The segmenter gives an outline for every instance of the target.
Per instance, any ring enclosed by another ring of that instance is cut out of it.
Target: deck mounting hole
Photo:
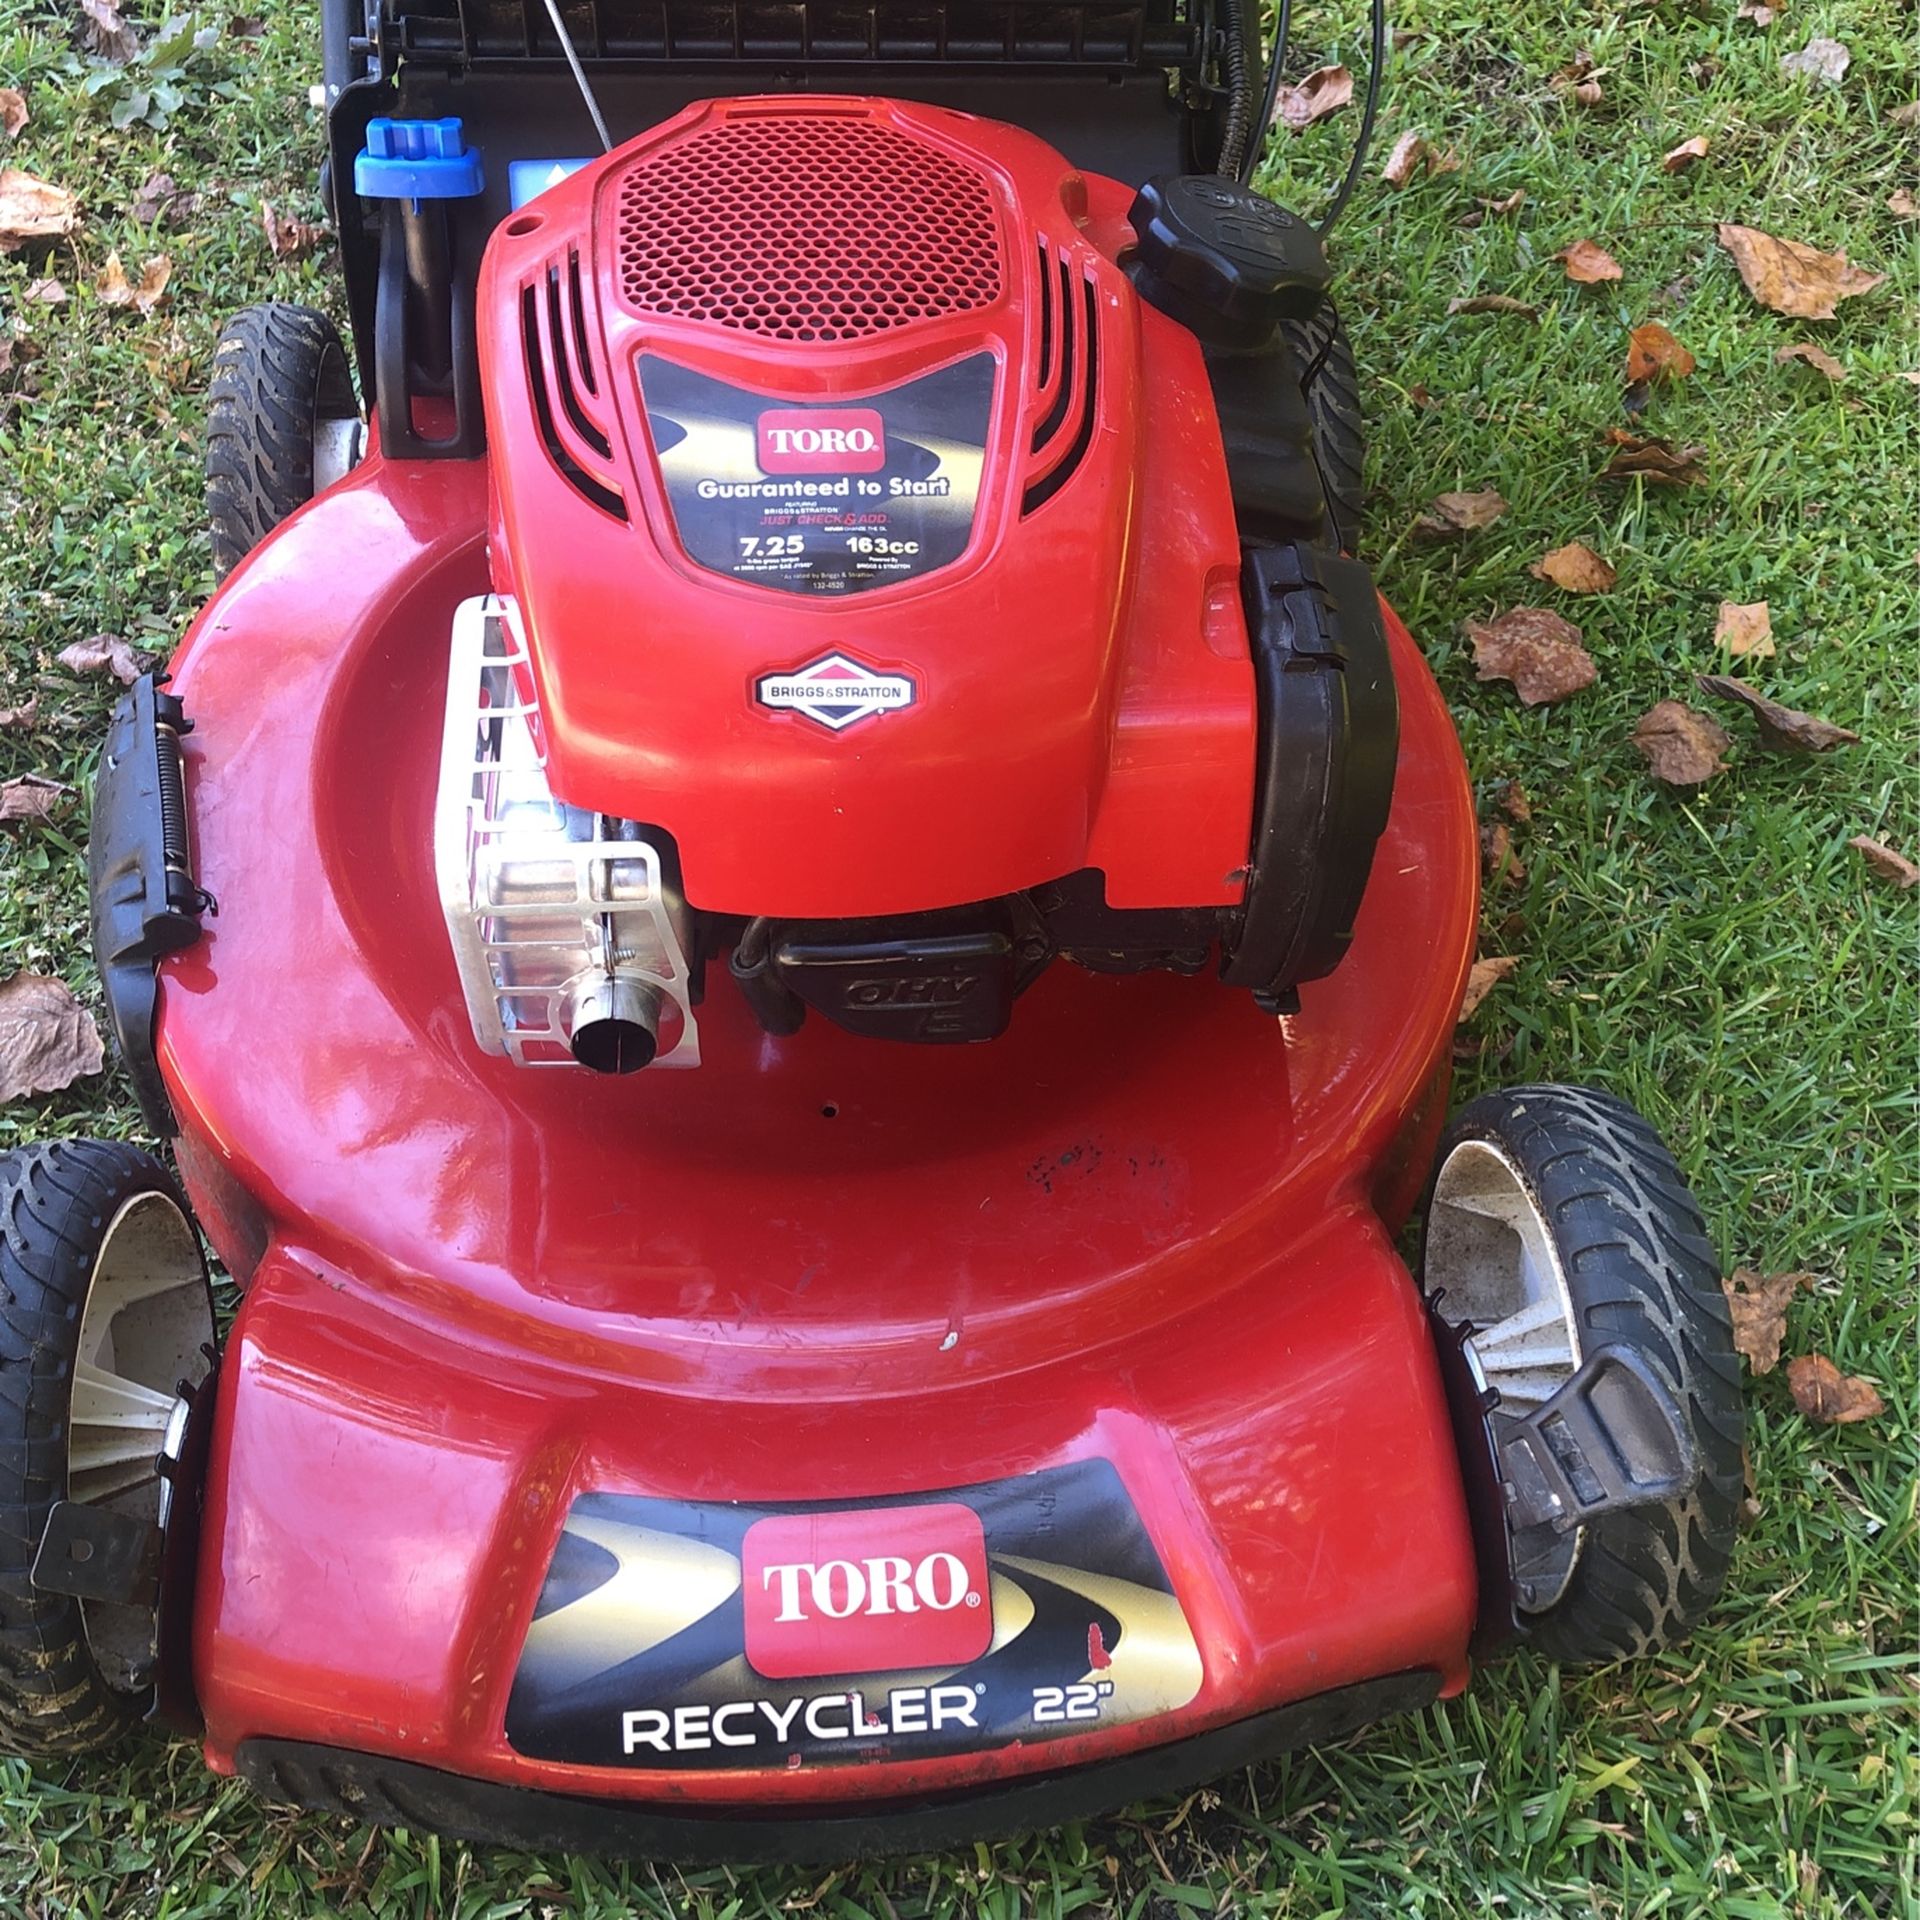
[[[823,1104],[820,1110],[821,1116],[825,1119],[831,1120],[837,1117],[839,1110],[837,1103],[829,1101]]]

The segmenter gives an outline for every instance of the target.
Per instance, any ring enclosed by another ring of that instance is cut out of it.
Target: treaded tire
[[[269,302],[243,309],[228,322],[216,345],[205,454],[205,499],[217,579],[224,580],[242,558],[313,495],[316,420],[358,414],[348,363],[337,329],[325,313],[293,303]]]
[[[1567,1588],[1547,1611],[1522,1617],[1530,1639],[1553,1659],[1570,1664],[1603,1663],[1642,1655],[1676,1643],[1701,1619],[1725,1585],[1743,1490],[1744,1411],[1740,1372],[1717,1258],[1703,1218],[1671,1155],[1653,1128],[1622,1099],[1583,1086],[1533,1085],[1490,1093],[1465,1106],[1441,1136],[1436,1168],[1462,1140],[1483,1140],[1500,1147],[1520,1173],[1559,1251],[1583,1356],[1608,1343],[1631,1347],[1651,1363],[1686,1418],[1702,1471],[1695,1490],[1682,1502],[1608,1513],[1588,1526]]]
[[[1327,300],[1309,321],[1283,323],[1282,331],[1300,366],[1302,388],[1312,423],[1314,454],[1338,544],[1349,553],[1357,552],[1364,523],[1364,423],[1357,372],[1348,335],[1332,302]]]
[[[144,1192],[160,1193],[185,1214],[185,1205],[167,1170],[150,1155],[125,1143],[55,1141],[0,1156],[0,1751],[26,1757],[58,1757],[107,1746],[140,1717],[147,1696],[118,1691],[105,1679],[89,1645],[78,1601],[34,1588],[30,1572],[52,1507],[67,1494],[69,1400],[84,1303],[104,1235],[127,1201]]]

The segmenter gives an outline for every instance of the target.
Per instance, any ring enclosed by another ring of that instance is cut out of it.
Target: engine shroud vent
[[[798,111],[728,117],[639,161],[619,182],[617,202],[619,281],[624,302],[640,313],[675,316],[788,341],[845,341],[991,305],[1002,291],[1001,253],[993,199],[982,177],[938,148],[860,114]]]

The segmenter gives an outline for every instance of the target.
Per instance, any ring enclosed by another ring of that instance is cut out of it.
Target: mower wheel
[[[68,1755],[105,1746],[140,1716],[152,1696],[156,1620],[152,1605],[102,1597],[82,1599],[35,1584],[34,1571],[56,1505],[65,1501],[148,1526],[164,1524],[171,1495],[166,1465],[184,1427],[184,1396],[208,1371],[214,1335],[212,1301],[199,1244],[173,1180],[155,1158],[122,1142],[46,1143],[0,1156],[0,1751],[31,1758]]]
[[[1336,541],[1343,551],[1356,553],[1364,519],[1364,426],[1358,377],[1349,338],[1334,306],[1327,300],[1310,320],[1283,323],[1282,331],[1296,359],[1312,425],[1314,455]]]
[[[333,322],[320,311],[291,303],[267,302],[241,310],[225,327],[216,346],[205,457],[205,496],[217,579],[224,579],[239,561],[297,509],[350,467],[358,451],[361,422],[345,351]]]
[[[1587,1088],[1539,1084],[1488,1094],[1465,1107],[1443,1134],[1427,1209],[1422,1282],[1445,1322],[1470,1326],[1473,1355],[1494,1394],[1493,1426],[1543,1405],[1591,1353],[1603,1347],[1628,1347],[1657,1374],[1682,1418],[1699,1471],[1691,1490],[1674,1502],[1606,1510],[1571,1533],[1507,1527],[1516,1625],[1552,1659],[1574,1664],[1611,1662],[1672,1645],[1697,1623],[1725,1583],[1743,1488],[1744,1415],[1740,1372],[1717,1260],[1703,1217],[1670,1153],[1647,1122],[1618,1097]]]

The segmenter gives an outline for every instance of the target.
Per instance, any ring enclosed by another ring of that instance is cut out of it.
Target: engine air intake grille
[[[640,162],[621,181],[618,194],[620,284],[625,302],[639,312],[684,317],[780,340],[821,341],[852,339],[990,305],[1001,293],[1000,255],[992,200],[981,178],[936,148],[861,116],[786,113],[727,119]]]

